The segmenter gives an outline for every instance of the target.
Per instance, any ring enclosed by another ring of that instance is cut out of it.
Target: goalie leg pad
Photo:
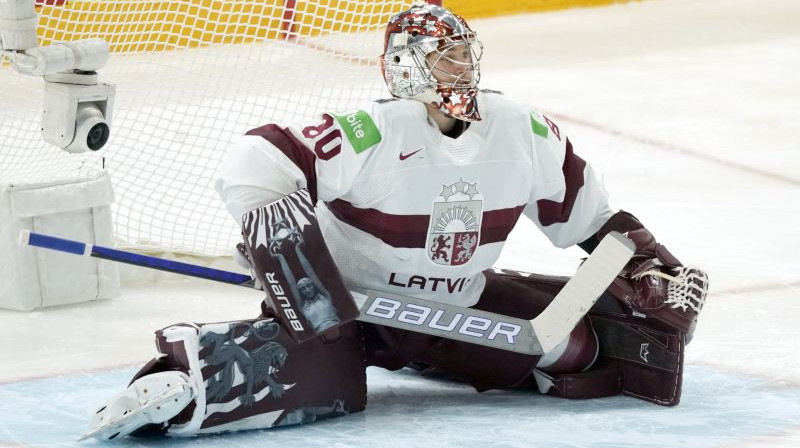
[[[254,320],[196,325],[175,325],[157,332],[157,344],[160,351],[188,371],[197,390],[193,408],[188,409],[170,422],[167,434],[180,436],[225,431],[268,428],[276,426],[306,423],[363,410],[366,404],[366,376],[362,336],[356,323],[340,326],[341,337],[329,343],[318,337],[298,344],[275,319]]]
[[[591,315],[592,321],[600,336],[602,358],[619,365],[622,381],[622,393],[665,406],[676,406],[680,401],[686,340],[681,332],[655,321],[638,319],[629,316]]]
[[[541,392],[564,398],[594,398],[620,394],[628,395],[665,406],[673,406],[679,404],[681,394],[685,344],[682,333],[653,321],[644,321],[626,315],[591,314],[590,318],[600,341],[600,355],[596,364],[586,372],[558,374],[535,371],[534,377]]]
[[[600,346],[597,363],[584,372],[562,370],[545,372],[540,369],[533,374],[541,392],[565,398],[593,398],[621,394],[629,395],[661,405],[674,406],[680,402],[684,356],[686,341],[680,330],[655,319],[634,313],[625,300],[618,298],[612,285],[588,313]],[[503,270],[498,274],[536,289],[555,295],[569,278],[517,273]]]
[[[320,337],[299,344],[272,318],[209,324],[177,324],[156,332],[156,342],[161,356],[140,370],[127,390],[113,399],[99,411],[87,436],[106,439],[128,435],[149,435],[155,433],[180,436],[308,423],[318,420],[360,411],[366,407],[366,369],[362,334],[356,322],[342,326],[340,338],[328,343]]]
[[[613,396],[622,393],[622,376],[618,364],[614,363],[609,364],[601,362],[586,371],[574,373],[549,373],[538,369],[534,370],[534,379],[538,388],[541,393],[562,398],[575,399],[586,399]]]

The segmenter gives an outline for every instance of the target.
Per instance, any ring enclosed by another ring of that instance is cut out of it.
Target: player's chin
[[[589,319],[585,317],[571,333],[567,341],[561,343],[552,351],[544,355],[537,364],[538,369],[548,373],[572,373],[581,372],[592,366],[596,360],[599,350],[599,344],[597,336]]]

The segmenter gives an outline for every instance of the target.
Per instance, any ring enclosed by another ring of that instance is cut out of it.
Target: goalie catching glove
[[[615,282],[609,287],[609,292],[633,310],[634,315],[640,314],[658,321],[684,334],[687,342],[691,340],[698,316],[705,302],[708,289],[708,277],[705,272],[697,268],[683,266],[681,262],[661,244],[657,242],[654,236],[630,213],[620,211],[610,218],[597,234],[580,245],[585,249],[593,247],[594,241],[600,241],[609,231],[619,231],[636,243],[636,253]]]

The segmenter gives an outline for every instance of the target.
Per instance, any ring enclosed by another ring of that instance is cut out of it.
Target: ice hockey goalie
[[[550,118],[497,92],[478,90],[482,45],[466,21],[440,6],[416,5],[392,18],[387,27],[381,66],[392,99],[370,103],[355,111],[323,113],[316,122],[299,126],[267,124],[250,131],[233,144],[215,187],[234,219],[244,224],[248,255],[261,285],[269,294],[259,319],[219,324],[176,325],[157,334],[160,357],[144,368],[127,390],[99,410],[89,435],[106,439],[134,432],[157,431],[180,435],[308,422],[364,409],[366,398],[364,369],[367,364],[393,370],[413,365],[427,372],[441,372],[473,385],[478,391],[523,387],[566,398],[586,398],[625,394],[667,406],[680,401],[683,359],[708,289],[704,271],[683,266],[631,213],[612,210],[598,173],[579,155],[567,134]],[[515,353],[437,337],[353,321],[346,301],[346,288],[361,287],[529,319],[541,313],[568,279],[491,269],[519,219],[530,219],[557,248],[579,245],[590,253],[606,233],[619,230],[637,244],[634,258],[567,339],[544,357]],[[266,210],[266,225],[253,227],[253,210]]]

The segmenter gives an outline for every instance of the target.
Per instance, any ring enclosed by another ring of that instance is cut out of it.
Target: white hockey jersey
[[[429,117],[423,104],[410,100],[390,100],[374,102],[361,110],[342,114],[323,114],[322,122],[303,128],[283,128],[273,124],[254,129],[234,144],[215,187],[237,222],[244,213],[301,188],[308,188],[317,203],[317,216],[329,248],[347,284],[464,306],[476,303],[486,281],[482,273],[496,261],[508,235],[522,214],[531,219],[557,247],[567,247],[583,241],[596,232],[613,213],[608,204],[606,191],[593,169],[574,153],[570,141],[550,119],[495,92],[480,92],[478,102],[483,120],[472,124],[456,139],[443,135]]]

